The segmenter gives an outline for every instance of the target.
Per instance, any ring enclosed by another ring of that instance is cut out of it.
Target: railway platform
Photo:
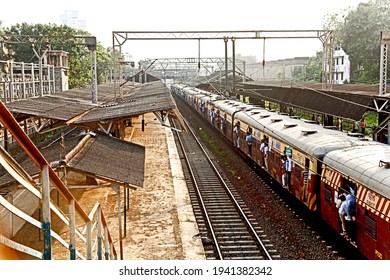
[[[145,130],[141,130],[141,118],[133,120],[133,126],[126,129],[126,140],[145,146],[146,150],[145,163],[145,174],[144,187],[133,192],[131,196],[130,207],[127,214],[127,236],[123,239],[124,259],[171,260],[200,260],[205,259],[204,249],[200,238],[195,236],[198,231],[180,161],[177,151],[172,132],[169,128],[162,126],[152,113],[145,114]]]
[[[145,146],[145,167],[143,187],[131,190],[128,197],[124,196],[125,189],[120,188],[121,194],[121,224],[118,219],[118,190],[107,186],[88,188],[73,188],[69,189],[78,202],[87,212],[91,211],[96,203],[100,203],[119,259],[128,260],[202,260],[206,258],[201,240],[197,235],[198,230],[182,169],[171,129],[161,125],[152,112],[144,115],[145,128],[142,132],[142,117],[133,118],[132,125],[125,129],[125,140]],[[38,235],[39,230],[26,223],[20,226],[15,219],[13,223],[14,230],[16,226],[20,228],[13,238],[15,242],[27,241],[29,247],[39,249],[42,244],[42,236]],[[69,259],[68,254],[61,251],[53,241],[52,255],[54,259]],[[62,227],[60,219],[52,219],[52,227],[67,236],[70,228]],[[73,185],[82,184],[85,177],[74,174],[69,176],[69,183]],[[11,251],[6,259],[31,259],[31,256]],[[33,213],[37,206],[33,203],[26,201]],[[36,209],[32,216],[38,218],[40,214]],[[63,200],[58,203],[63,207],[67,204]],[[0,252],[4,252],[7,248],[0,246]],[[0,254],[0,259],[4,258],[4,254]]]

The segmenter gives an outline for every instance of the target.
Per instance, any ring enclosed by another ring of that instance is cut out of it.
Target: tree
[[[377,83],[379,79],[380,53],[380,32],[386,30],[390,30],[390,0],[371,0],[366,3],[360,3],[355,10],[344,11],[344,13],[330,15],[324,25],[325,28],[330,28],[335,30],[335,45],[340,45],[350,57],[351,63],[351,81],[369,83]]]
[[[302,80],[307,81],[315,82],[317,83],[321,83],[322,81],[322,52],[317,52],[317,55],[309,58],[309,60],[304,67],[304,68],[301,74],[302,76]]]
[[[90,52],[86,46],[80,45],[80,39],[73,38],[65,41],[64,44],[54,44],[49,46],[36,44],[33,46],[29,44],[16,44],[12,46],[14,51],[14,60],[18,61],[38,63],[38,57],[34,54],[34,48],[40,56],[47,47],[53,50],[61,50],[69,52],[69,88],[77,88],[84,87],[91,84],[91,73]],[[59,26],[55,24],[36,24],[32,25],[25,23],[17,24],[5,30],[5,34],[52,36],[65,36],[69,37],[84,36],[92,36],[87,31],[79,30],[63,25]],[[97,53],[97,65],[98,83],[106,83],[108,75],[102,74],[108,70],[104,69],[110,65],[111,58],[111,54],[110,50],[106,49],[97,41],[96,55]]]

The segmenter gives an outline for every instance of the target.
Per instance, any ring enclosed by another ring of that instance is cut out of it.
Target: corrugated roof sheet
[[[86,113],[82,118],[78,119],[75,123],[82,123],[106,120],[111,120],[125,117],[136,116],[144,113],[175,109],[176,106],[167,87],[160,81],[147,84],[143,84],[138,87],[126,86],[123,91],[125,95],[119,100],[114,101],[114,85],[102,85],[98,86],[98,104],[91,103],[92,97],[90,88],[80,89],[74,89],[47,96],[21,100],[6,104],[7,108],[14,114],[22,114],[55,120],[68,121],[76,117]]]
[[[59,140],[53,143],[53,139],[49,139],[37,145],[38,148],[42,154],[49,163],[57,161],[60,159],[61,149],[62,151],[61,144],[60,135],[53,137]],[[64,136],[65,140],[65,148],[67,154],[78,144],[81,139],[80,134],[83,130],[78,128],[77,129],[69,127],[64,130],[64,134],[69,133]],[[31,177],[35,175],[41,172],[34,162],[28,157],[24,151],[17,155],[15,159]],[[0,186],[7,186],[16,182],[14,178],[8,174],[8,172],[0,165]]]
[[[79,153],[66,164],[74,170],[113,180],[134,186],[141,187],[143,186],[144,177],[145,147],[129,142],[120,140],[116,138],[104,135],[98,135],[92,137]]]
[[[360,119],[364,113],[368,110],[368,107],[373,107],[373,101],[376,96],[367,94],[358,94],[354,93],[317,90],[315,90],[304,88],[284,87],[250,84],[239,84],[243,86],[244,91],[239,93],[261,99],[284,104],[290,106],[300,107],[317,112],[352,119]]]
[[[111,120],[131,116],[135,116],[150,112],[156,112],[164,110],[171,110],[177,108],[168,89],[162,82],[154,82],[156,83],[146,84],[134,90],[117,102],[110,102],[98,108],[93,109],[81,118],[74,122],[77,124],[106,120]]]
[[[67,165],[75,171],[86,173],[123,184],[139,187],[143,187],[144,173],[145,149],[143,146],[104,135],[97,135],[90,138],[84,147],[72,158]],[[42,154],[49,163],[58,162],[61,158],[61,140],[48,144],[48,142],[41,143],[38,147]],[[67,154],[75,148],[86,134],[79,134],[83,131],[78,128],[76,129],[72,128],[72,132],[65,136],[65,148]],[[16,160],[31,177],[41,172],[35,164],[25,153],[21,153]],[[7,173],[0,165],[0,187],[8,186],[16,182],[14,178]],[[111,168],[106,168],[108,164]]]

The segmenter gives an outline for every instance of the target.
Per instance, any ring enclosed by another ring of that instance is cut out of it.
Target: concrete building
[[[341,47],[342,46],[339,46],[335,48],[334,55],[333,59],[334,59],[333,77],[333,84],[344,84],[345,81],[348,82],[350,81],[350,62],[349,57]]]

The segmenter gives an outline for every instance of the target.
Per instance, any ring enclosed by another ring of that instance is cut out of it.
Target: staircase
[[[104,259],[109,260],[118,258],[100,203],[96,203],[91,212],[87,214],[45,159],[2,102],[0,100],[0,122],[13,136],[20,146],[41,171],[38,179],[33,179],[1,145],[0,148],[0,163],[19,184],[18,192],[4,192],[0,185],[0,259],[14,258],[35,259],[62,259],[81,260]],[[63,202],[60,208],[51,198],[49,193],[55,189],[61,196]],[[18,235],[22,238],[14,238],[15,226],[19,229]],[[15,203],[14,196],[20,198],[21,203]],[[1,252],[8,252],[6,256]]]

